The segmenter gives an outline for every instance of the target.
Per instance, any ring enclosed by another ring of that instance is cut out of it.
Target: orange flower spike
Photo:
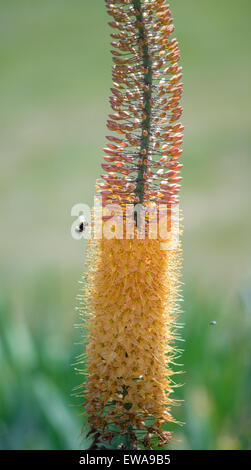
[[[88,379],[84,385],[85,408],[90,426],[90,435],[93,439],[92,449],[108,445],[128,449],[143,447],[149,449],[167,444],[171,436],[169,432],[163,430],[163,425],[175,420],[170,413],[175,401],[171,396],[173,385],[171,364],[175,356],[175,327],[179,311],[177,304],[180,294],[181,244],[170,250],[163,249],[161,235],[151,238],[151,216],[146,217],[145,238],[137,238],[142,227],[132,224],[133,239],[125,239],[126,219],[126,204],[131,201],[135,207],[139,201],[146,209],[151,202],[168,204],[168,222],[170,222],[171,207],[178,205],[182,164],[178,162],[181,151],[183,125],[177,122],[182,112],[179,102],[182,94],[181,69],[178,65],[180,56],[177,39],[170,38],[174,29],[169,7],[165,0],[106,0],[108,14],[113,18],[109,24],[112,29],[113,81],[112,96],[110,100],[113,113],[108,116],[107,127],[114,135],[108,136],[105,148],[103,183],[97,183],[97,192],[103,196],[103,238],[99,240],[90,240],[88,252],[89,267],[84,290],[84,311],[87,322],[86,370]],[[105,231],[110,227],[109,234],[113,231],[112,225],[123,212],[123,237],[104,237]],[[113,217],[105,207],[112,202],[118,204]],[[158,219],[163,218],[159,212]]]

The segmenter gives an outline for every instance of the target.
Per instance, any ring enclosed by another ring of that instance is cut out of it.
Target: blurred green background
[[[104,0],[0,0],[0,197],[1,219],[0,320],[0,449],[61,449],[84,448],[87,444],[81,436],[81,427],[85,421],[71,394],[72,388],[81,381],[71,366],[80,350],[78,332],[73,325],[78,322],[75,297],[79,292],[78,280],[83,272],[85,246],[71,238],[71,207],[78,202],[92,204],[96,177],[100,174],[101,155],[105,140],[111,81],[110,34]],[[250,126],[250,24],[251,4],[249,0],[170,0],[182,57],[184,75],[183,122],[185,126],[182,204],[185,217],[184,250],[184,312],[180,320],[184,323],[182,368],[186,373],[177,377],[177,381],[186,385],[175,392],[184,403],[173,410],[175,416],[185,422],[184,426],[173,426],[174,436],[171,447],[177,449],[251,449],[251,351],[250,188],[249,132]],[[215,326],[208,325],[211,320],[218,322]]]

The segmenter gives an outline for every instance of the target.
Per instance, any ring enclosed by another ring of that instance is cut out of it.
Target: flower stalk
[[[143,239],[137,237],[137,217],[135,222],[133,239],[111,237],[89,241],[89,264],[84,285],[83,300],[81,308],[87,331],[85,352],[78,359],[86,368],[87,380],[80,387],[80,395],[84,397],[85,411],[88,415],[93,448],[154,448],[168,444],[171,434],[166,429],[167,424],[175,421],[171,414],[171,407],[178,403],[171,397],[174,385],[171,366],[177,354],[175,344],[180,295],[181,251],[181,241],[171,250],[163,250],[163,240],[158,232],[154,240],[150,235],[150,218],[148,216]],[[152,203],[168,206],[169,224],[172,210],[178,205],[182,165],[178,160],[182,152],[181,148],[183,125],[177,122],[182,112],[179,102],[182,94],[181,69],[177,64],[180,57],[177,40],[170,37],[174,29],[169,7],[164,0],[106,0],[108,14],[113,17],[113,21],[109,23],[112,29],[113,80],[112,95],[110,101],[113,113],[108,116],[107,128],[114,133],[108,136],[104,159],[102,181],[97,184],[98,193],[102,198],[104,212],[111,203],[120,204],[124,218],[127,204],[132,204],[135,209],[139,202],[143,208],[149,208]],[[103,228],[107,222],[103,217]],[[123,219],[125,234],[126,223]]]
[[[142,163],[139,163],[139,167],[135,195],[135,203],[139,203],[143,204],[144,200],[145,178],[147,166],[146,163],[149,156],[149,152],[151,129],[151,111],[152,89],[152,76],[151,57],[150,57],[147,33],[144,23],[141,1],[139,0],[133,0],[133,4],[135,11],[135,15],[138,29],[139,45],[141,49],[142,61],[144,70],[143,75],[143,96],[142,129],[139,159]]]

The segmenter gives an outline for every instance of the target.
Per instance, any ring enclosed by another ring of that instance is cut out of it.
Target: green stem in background
[[[145,117],[142,122],[142,132],[139,159],[143,162],[139,164],[139,168],[137,178],[137,183],[135,193],[136,200],[135,205],[139,203],[143,204],[144,200],[145,184],[144,176],[147,169],[146,161],[147,162],[149,151],[151,120],[151,109],[152,87],[152,74],[151,61],[147,39],[147,34],[144,22],[143,14],[140,0],[133,0],[133,4],[136,14],[136,19],[138,24],[139,42],[139,47],[142,52],[142,62],[145,70],[143,80],[144,84],[143,101],[144,106],[142,112]]]

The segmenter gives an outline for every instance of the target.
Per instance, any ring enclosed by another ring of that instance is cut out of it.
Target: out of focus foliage
[[[250,362],[251,350],[250,338],[251,330],[251,304],[247,305],[243,297],[235,305],[223,307],[219,299],[211,300],[201,298],[195,291],[192,296],[185,295],[186,307],[184,335],[184,343],[178,346],[185,350],[178,362],[183,365],[174,367],[177,373],[174,377],[176,382],[185,386],[175,389],[176,397],[183,401],[180,407],[174,410],[174,416],[184,422],[183,426],[172,425],[174,437],[170,448],[181,449],[245,449],[251,447],[250,435],[251,423],[250,401],[251,387],[251,366]],[[53,330],[48,329],[52,314],[60,318],[56,311],[44,311],[34,325],[16,319],[10,309],[1,299],[1,314],[0,319],[1,335],[0,352],[1,372],[0,395],[0,448],[17,449],[68,449],[87,448],[88,442],[81,433],[82,423],[86,432],[85,421],[80,414],[81,408],[74,408],[79,400],[70,396],[73,388],[80,382],[80,377],[74,373],[72,364],[80,346],[76,344],[72,347],[69,341],[62,335],[55,338]],[[79,335],[75,333],[75,342],[79,341]],[[216,321],[216,325],[209,325],[212,320]],[[185,369],[185,374],[178,374]]]

